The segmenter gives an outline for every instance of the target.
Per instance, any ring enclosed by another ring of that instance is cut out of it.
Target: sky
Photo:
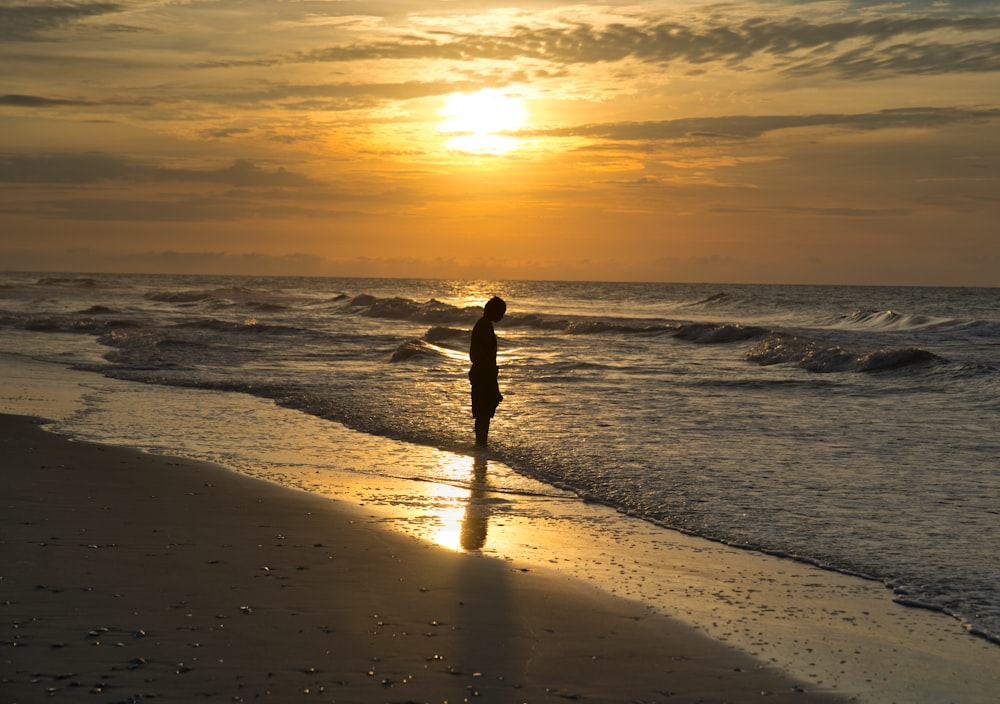
[[[0,0],[0,270],[80,271],[817,284],[1000,286],[1000,0],[868,2],[700,2],[696,0],[584,3],[453,0],[148,0],[94,1]]]

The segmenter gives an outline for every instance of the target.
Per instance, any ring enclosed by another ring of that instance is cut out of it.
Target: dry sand
[[[91,702],[288,701],[343,702],[833,702],[846,700],[812,690],[682,623],[555,573],[480,555],[450,551],[384,529],[355,506],[249,478],[213,465],[68,440],[41,430],[36,419],[0,415],[2,537],[0,541],[0,612],[6,633],[0,665],[0,697],[5,704],[74,700]]]

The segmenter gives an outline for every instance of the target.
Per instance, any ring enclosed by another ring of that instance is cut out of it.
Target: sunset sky
[[[0,269],[601,280],[968,285],[1000,286],[1000,2],[731,2],[665,1],[580,4],[522,1],[509,5],[471,0],[145,0],[58,2],[0,0]]]

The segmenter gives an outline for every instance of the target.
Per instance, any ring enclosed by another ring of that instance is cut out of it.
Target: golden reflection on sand
[[[463,550],[472,551],[482,549],[485,545],[488,531],[489,513],[489,505],[486,501],[486,475],[488,467],[486,457],[476,457],[473,461],[473,479],[462,525],[460,544]]]
[[[434,527],[429,537],[434,542],[443,547],[457,551],[479,551],[485,546],[488,532],[489,506],[486,500],[488,462],[485,457],[454,456],[446,459],[441,469],[450,477],[463,483],[469,482],[468,488],[452,485],[436,485],[437,495],[429,511]]]

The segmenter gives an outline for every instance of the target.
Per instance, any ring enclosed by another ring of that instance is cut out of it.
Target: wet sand
[[[243,476],[214,465],[69,440],[42,430],[35,419],[0,415],[0,464],[2,491],[0,588],[5,639],[0,664],[0,687],[7,702],[67,701],[144,701],[501,702],[585,701],[604,702],[824,702],[847,701],[804,685],[685,624],[552,571],[477,554],[450,551],[381,527],[378,520],[357,506]]]

